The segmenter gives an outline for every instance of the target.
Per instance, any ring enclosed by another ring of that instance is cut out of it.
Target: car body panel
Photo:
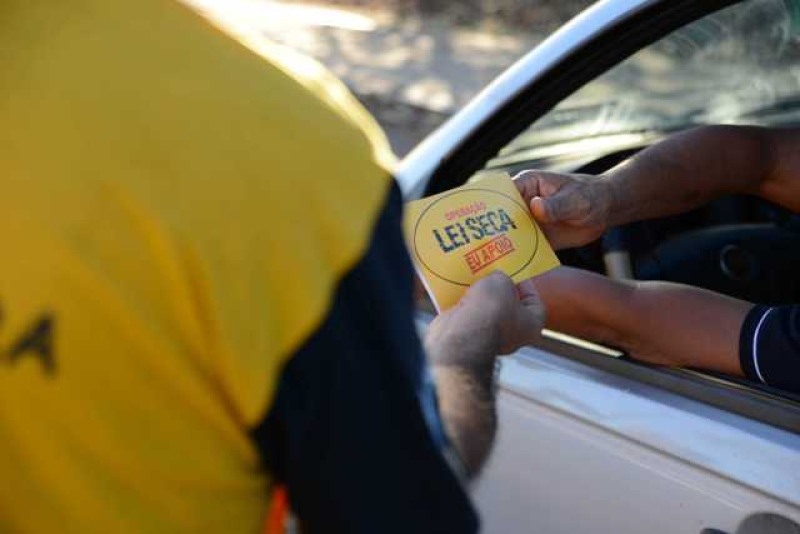
[[[796,506],[688,461],[679,453],[649,446],[588,420],[570,417],[546,403],[537,403],[504,389],[497,400],[502,419],[494,454],[474,493],[487,533],[531,532],[552,533],[642,533],[655,534],[698,533],[705,528],[715,528],[732,533],[743,519],[755,512],[768,511],[799,520]],[[797,468],[795,462],[784,465],[787,470]],[[677,416],[674,424],[679,424],[683,417]]]
[[[500,378],[504,392],[540,405],[572,419],[622,437],[635,444],[676,457],[744,486],[755,488],[777,500],[791,503],[800,501],[800,439],[794,434],[759,423],[633,380],[596,370],[577,362],[566,363],[556,356],[528,346],[514,357],[504,362]]]
[[[654,533],[699,532],[706,527],[731,532],[747,517],[758,512],[773,512],[800,523],[800,436],[759,422],[533,347],[526,347],[501,360],[497,406],[500,422],[496,445],[473,491],[487,533],[530,532],[557,533]],[[422,334],[432,317],[421,313],[418,323]],[[603,357],[614,358],[610,350]]]

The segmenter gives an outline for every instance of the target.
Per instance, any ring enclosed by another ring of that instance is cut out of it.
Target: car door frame
[[[606,0],[597,3],[561,29],[513,66],[403,160],[397,170],[397,176],[406,197],[411,199],[439,192],[460,185],[476,172],[504,146],[570,94],[637,51],[690,22],[742,0]],[[541,348],[553,354],[666,390],[800,435],[800,397],[762,386],[749,385],[686,370],[656,368],[630,360],[622,361],[568,342],[545,337]]]

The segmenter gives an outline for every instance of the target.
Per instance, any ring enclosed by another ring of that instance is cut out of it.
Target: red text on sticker
[[[513,243],[507,236],[502,235],[495,238],[476,249],[470,252],[464,256],[465,260],[471,271],[474,274],[503,257],[509,254],[515,250]]]

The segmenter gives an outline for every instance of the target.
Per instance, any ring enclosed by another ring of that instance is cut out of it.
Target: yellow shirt
[[[386,141],[349,94],[315,64],[289,56],[269,44],[235,41],[181,4],[167,0],[3,0],[0,9],[0,387],[0,530],[33,532],[252,531],[261,529],[270,483],[248,431],[268,413],[280,367],[322,320],[338,279],[362,256],[390,184]]]

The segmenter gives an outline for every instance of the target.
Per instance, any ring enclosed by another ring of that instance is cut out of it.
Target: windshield
[[[696,124],[745,122],[773,124],[791,122],[800,108],[800,35],[800,0],[748,0],[702,18],[645,48],[571,95],[500,152],[501,157],[532,148],[596,136],[682,129]]]

